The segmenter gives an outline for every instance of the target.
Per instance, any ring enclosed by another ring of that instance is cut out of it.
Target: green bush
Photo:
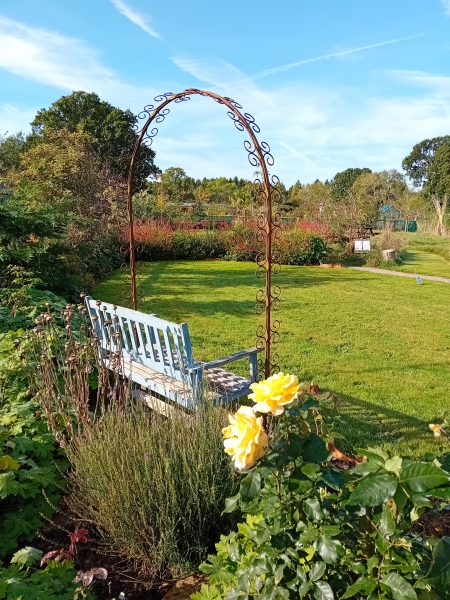
[[[45,419],[40,417],[39,406],[28,390],[28,373],[18,354],[22,343],[24,330],[6,331],[19,326],[27,328],[34,324],[34,317],[50,298],[60,305],[65,302],[49,293],[29,291],[31,298],[24,300],[15,316],[11,315],[6,294],[0,304],[0,466],[0,558],[3,558],[18,548],[19,544],[32,540],[43,524],[43,517],[50,518],[54,511],[52,507],[57,503],[65,487],[65,482],[62,475],[68,464],[48,428]]]
[[[66,450],[72,467],[69,477],[72,490],[68,503],[77,514],[95,523],[107,546],[124,556],[139,562],[143,575],[151,580],[166,577],[177,577],[192,571],[230,524],[230,515],[221,516],[221,512],[225,499],[235,489],[233,472],[222,451],[220,431],[225,417],[223,411],[204,403],[193,416],[176,411],[166,417],[149,410],[140,403],[128,405],[125,412],[113,404],[101,418],[100,422],[92,425],[86,435],[72,439]]]
[[[443,600],[450,597],[450,537],[436,538],[415,525],[427,508],[444,508],[450,497],[450,454],[440,457],[429,455],[419,462],[397,456],[390,456],[378,448],[356,449],[368,459],[347,471],[338,470],[330,460],[329,435],[319,435],[322,421],[315,398],[304,394],[299,404],[290,403],[283,415],[272,421],[273,432],[269,450],[241,480],[239,493],[226,501],[226,512],[239,508],[248,515],[235,531],[217,543],[217,553],[199,568],[209,576],[210,584],[191,597],[195,600],[279,599],[300,598],[322,600],[344,599]]]
[[[82,586],[74,584],[73,581],[76,575],[76,571],[72,563],[65,561],[58,563],[49,560],[45,569],[35,569],[32,565],[42,557],[42,552],[33,548],[27,547],[16,553],[13,557],[10,566],[0,570],[0,599],[17,600],[95,600],[93,593],[88,590],[83,590]]]

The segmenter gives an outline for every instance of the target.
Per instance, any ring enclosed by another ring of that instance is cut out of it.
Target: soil
[[[87,570],[100,567],[108,571],[107,581],[95,580],[91,586],[98,600],[118,600],[119,594],[123,591],[126,600],[161,600],[165,593],[172,584],[167,584],[154,589],[148,589],[140,579],[138,570],[128,561],[121,557],[114,556],[106,551],[99,542],[99,537],[90,523],[81,521],[67,510],[56,515],[40,533],[38,537],[29,544],[33,547],[39,549],[46,553],[53,550],[68,549],[70,544],[69,535],[77,529],[84,528],[88,530],[88,543],[77,543],[77,556],[75,563],[76,570]]]

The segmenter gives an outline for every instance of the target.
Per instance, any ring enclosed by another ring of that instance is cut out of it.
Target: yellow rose
[[[225,452],[233,458],[237,469],[244,470],[251,468],[259,458],[261,458],[266,453],[268,445],[268,437],[263,427],[263,417],[257,417],[251,407],[243,406],[233,415],[229,414],[229,419],[230,425],[222,430]]]
[[[280,372],[261,382],[254,383],[249,387],[254,392],[248,396],[256,403],[253,409],[257,412],[266,413],[270,413],[275,416],[281,415],[284,411],[284,406],[293,402],[297,397],[300,387],[297,377]]]

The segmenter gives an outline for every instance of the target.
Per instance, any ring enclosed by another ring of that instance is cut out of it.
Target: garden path
[[[447,278],[436,276],[423,275],[398,271],[383,269],[367,267],[358,267],[355,266],[351,267],[347,267],[356,270],[370,272],[380,274],[385,274],[413,278],[421,277],[422,280],[426,280],[442,282],[450,284],[450,278]]]

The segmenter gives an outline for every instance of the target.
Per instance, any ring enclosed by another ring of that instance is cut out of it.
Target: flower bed
[[[174,224],[164,221],[152,220],[134,223],[134,234],[141,259],[154,261],[159,260],[186,259],[198,260],[219,258],[227,260],[246,261],[254,261],[264,250],[262,241],[258,239],[256,223],[249,221],[236,223],[229,227],[225,226],[218,229],[197,229],[187,221]],[[301,222],[296,226],[282,227],[281,238],[274,241],[274,251],[282,264],[301,265],[322,263],[327,251],[326,240],[331,240],[333,236],[332,231],[325,225],[305,222]],[[123,241],[125,244],[128,238],[127,231],[123,232]]]
[[[420,463],[397,456],[390,456],[379,448],[355,449],[366,459],[345,471],[338,469],[330,459],[338,454],[333,444],[335,436],[318,411],[317,389],[308,384],[301,386],[296,377],[280,373],[252,386],[254,407],[243,406],[229,418],[230,425],[223,429],[225,451],[243,474],[238,494],[226,501],[225,513],[239,510],[246,515],[236,530],[219,541],[216,552],[199,569],[210,577],[210,583],[191,596],[193,600],[266,598],[275,599],[301,598],[323,600],[354,598],[403,600],[442,599],[450,597],[450,537],[437,538],[414,526],[427,508],[444,508],[450,497],[450,453],[439,457],[428,455]]]

